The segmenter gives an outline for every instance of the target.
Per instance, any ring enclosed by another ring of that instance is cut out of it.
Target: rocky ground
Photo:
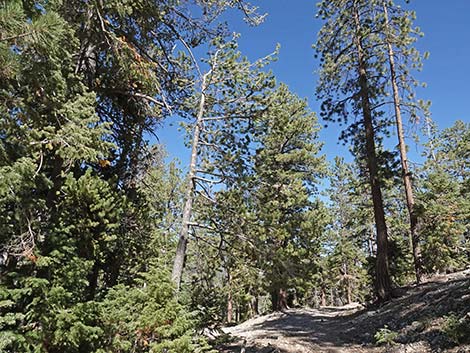
[[[387,352],[391,353],[436,352],[470,353],[470,270],[447,275],[438,276],[419,286],[400,288],[399,296],[383,306],[370,306],[366,308],[359,305],[340,307],[326,307],[318,309],[294,309],[283,312],[278,312],[252,319],[237,326],[224,328],[228,342],[219,346],[219,352],[228,353],[292,353],[323,352],[338,353]],[[377,345],[377,338],[384,340],[384,344]],[[375,337],[379,331],[381,337]]]

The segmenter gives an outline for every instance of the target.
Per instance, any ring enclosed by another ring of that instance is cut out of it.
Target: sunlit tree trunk
[[[378,170],[375,141],[375,134],[370,103],[370,97],[364,52],[361,40],[360,33],[361,28],[358,10],[355,6],[354,11],[354,18],[356,26],[355,45],[357,50],[358,68],[360,90],[361,104],[365,134],[367,167],[368,167],[372,198],[373,202],[374,216],[377,234],[376,280],[376,289],[379,300],[389,300],[391,291],[391,283],[388,260],[388,239],[382,194]]]
[[[394,53],[393,47],[388,32],[387,35],[387,41],[390,70],[390,77],[393,93],[394,106],[397,132],[402,171],[402,175],[405,191],[406,201],[409,214],[410,224],[410,242],[414,263],[416,280],[419,284],[421,277],[420,254],[418,232],[417,233],[418,219],[415,210],[415,205],[412,184],[412,176],[409,168],[407,156],[407,148],[404,136],[404,132],[401,111],[401,104],[397,82]],[[387,5],[383,3],[385,19],[385,24],[388,31],[389,23]]]
[[[205,111],[205,93],[207,85],[207,73],[202,78],[200,101],[193,134],[192,146],[186,191],[186,199],[182,217],[182,221],[176,253],[173,266],[172,279],[178,291],[180,289],[181,282],[184,266],[189,233],[190,222],[191,218],[194,198],[195,180],[197,164],[199,140]]]
[[[230,271],[228,271],[227,276],[228,293],[227,298],[227,323],[231,323],[233,319],[233,301],[231,283],[231,276]]]

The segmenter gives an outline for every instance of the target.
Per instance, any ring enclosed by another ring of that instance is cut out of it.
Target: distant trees
[[[359,302],[363,300],[368,291],[368,264],[367,259],[374,257],[374,247],[370,237],[373,236],[369,224],[373,219],[368,194],[363,193],[359,176],[354,164],[345,163],[343,158],[336,157],[331,168],[330,185],[326,192],[331,203],[328,210],[331,214],[327,236],[327,245],[324,250],[326,259],[322,265],[323,278],[323,295],[324,299],[334,291],[333,298],[329,298],[328,302],[332,305],[336,302],[347,303],[354,301]]]
[[[426,273],[453,271],[469,265],[470,238],[470,228],[469,180],[470,170],[470,125],[458,120],[454,125],[441,131],[434,131],[433,136],[427,146],[426,163],[420,170],[420,179],[417,205],[419,214],[423,221],[420,230],[422,237],[421,242],[423,250],[423,268]]]

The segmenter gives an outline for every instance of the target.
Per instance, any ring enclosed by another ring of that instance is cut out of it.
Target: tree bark
[[[419,243],[419,235],[417,231],[418,222],[418,218],[415,211],[415,205],[412,184],[412,176],[408,165],[407,152],[401,113],[401,104],[397,81],[393,46],[392,46],[389,34],[389,23],[387,6],[384,1],[383,6],[385,19],[385,23],[387,31],[387,41],[391,81],[393,93],[395,115],[400,156],[402,171],[402,177],[404,185],[407,206],[409,214],[410,226],[410,244],[414,262],[416,282],[420,284],[421,278],[420,254]]]
[[[289,309],[288,305],[287,304],[287,291],[283,288],[275,288],[271,293],[272,307],[273,311],[283,311]]]
[[[199,139],[203,121],[203,117],[205,112],[205,91],[207,87],[206,81],[208,73],[202,76],[201,94],[197,116],[193,134],[192,148],[186,191],[186,199],[182,217],[182,221],[176,253],[173,266],[172,276],[172,280],[176,287],[177,291],[179,291],[185,262],[186,251],[189,233],[189,223],[191,219],[195,185],[194,179],[196,175],[196,171],[198,154]]]
[[[352,303],[352,276],[349,274],[348,269],[347,263],[346,262],[344,267],[345,269],[346,291],[347,297],[347,303],[350,304]]]
[[[254,295],[252,299],[251,300],[250,305],[252,317],[256,315],[259,315],[259,302],[258,295]]]
[[[376,278],[376,289],[379,300],[385,301],[391,298],[391,283],[388,260],[388,238],[381,187],[378,170],[378,165],[376,153],[375,136],[370,101],[370,91],[369,91],[365,57],[360,36],[360,22],[358,10],[354,6],[354,15],[356,27],[355,42],[358,58],[358,67],[360,91],[361,103],[365,133],[366,147],[366,156],[373,203],[374,214],[377,236]]]
[[[375,255],[374,246],[373,241],[375,236],[374,227],[371,223],[370,226],[370,233],[368,237],[368,241],[369,255],[370,257],[374,257]]]
[[[231,275],[229,271],[228,270],[227,277],[228,284],[229,290],[228,288],[227,305],[227,323],[231,323],[233,319],[233,302],[231,284]]]
[[[351,280],[349,279],[347,279],[347,303],[350,304],[352,303],[352,287]]]

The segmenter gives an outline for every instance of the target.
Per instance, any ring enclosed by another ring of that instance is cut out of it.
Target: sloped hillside
[[[371,306],[365,309],[359,306],[329,307],[318,309],[294,309],[284,312],[279,312],[252,319],[237,326],[223,329],[234,339],[231,343],[219,347],[220,352],[266,353],[270,352],[289,353],[316,352],[449,352],[461,353],[470,352],[470,271],[467,271],[436,277],[419,286],[402,288],[397,293],[397,298],[382,306]],[[376,341],[384,341],[380,346]]]

